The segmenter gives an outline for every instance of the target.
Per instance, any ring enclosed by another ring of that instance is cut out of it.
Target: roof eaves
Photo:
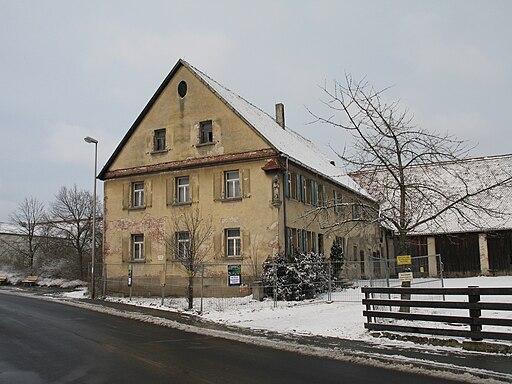
[[[187,63],[183,59],[179,59],[161,84],[132,125],[114,151],[98,175],[97,178],[101,180],[105,180],[105,175],[108,170],[118,155],[137,127],[144,118],[156,101],[165,88],[181,66]]]

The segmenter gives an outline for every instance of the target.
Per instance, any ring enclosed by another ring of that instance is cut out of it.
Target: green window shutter
[[[287,256],[291,256],[293,251],[291,250],[293,249],[292,244],[293,240],[292,233],[292,229],[288,227],[286,227],[286,231],[285,246],[286,254]]]
[[[318,204],[318,186],[316,181],[312,181],[311,184],[312,191],[311,192],[312,197],[312,201],[311,203],[315,206],[319,205]]]

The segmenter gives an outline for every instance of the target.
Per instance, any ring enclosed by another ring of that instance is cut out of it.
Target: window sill
[[[171,204],[170,205],[174,206],[172,207],[176,207],[191,206],[192,205],[192,201],[188,201],[190,202],[174,202]]]
[[[223,260],[224,262],[235,261],[241,261],[243,260],[243,256],[224,256]]]
[[[242,197],[241,196],[239,197],[235,197],[223,198],[219,201],[224,202],[229,202],[242,201]]]
[[[209,146],[217,144],[217,142],[213,141],[211,142],[199,143],[194,146],[198,147],[202,147]]]
[[[149,153],[152,155],[157,155],[164,154],[169,152],[169,149],[165,149],[161,150],[155,150]]]
[[[139,211],[144,210],[146,209],[146,205],[142,205],[144,206],[140,206],[130,207],[127,209],[130,211]]]
[[[139,264],[144,263],[147,261],[144,259],[132,259],[128,262],[130,263]]]

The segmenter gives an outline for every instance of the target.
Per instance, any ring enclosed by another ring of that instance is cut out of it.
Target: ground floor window
[[[144,258],[144,235],[142,234],[133,234],[132,237],[132,254],[133,260],[143,260]]]
[[[233,229],[226,229],[226,255],[229,257],[241,257],[241,245],[240,228],[235,228]]]

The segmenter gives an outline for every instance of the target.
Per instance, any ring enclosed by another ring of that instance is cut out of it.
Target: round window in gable
[[[178,93],[181,98],[185,97],[185,96],[187,92],[187,83],[185,81],[181,81],[178,85]]]

